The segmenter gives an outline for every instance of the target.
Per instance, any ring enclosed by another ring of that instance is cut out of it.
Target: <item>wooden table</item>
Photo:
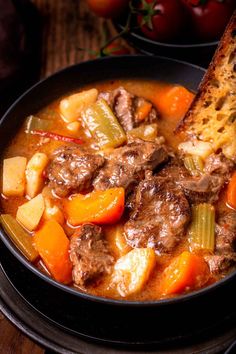
[[[42,38],[41,61],[41,77],[45,77],[66,66],[86,60],[91,59],[96,51],[103,45],[105,40],[113,36],[115,32],[111,24],[107,21],[98,18],[91,14],[84,0],[32,0],[42,16]],[[17,329],[0,313],[0,354],[44,354],[45,350],[31,341]]]

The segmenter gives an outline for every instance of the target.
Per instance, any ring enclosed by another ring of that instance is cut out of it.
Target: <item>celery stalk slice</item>
[[[192,159],[193,157],[194,164],[197,171],[202,172],[204,171],[204,166],[202,158],[199,156],[193,156]]]
[[[201,158],[202,157],[196,156],[186,156],[184,159],[184,163],[185,167],[190,173],[191,175],[195,176],[199,176],[204,171],[204,167],[203,162]]]
[[[9,236],[10,238],[23,254],[30,262],[34,262],[39,256],[38,252],[37,251],[34,247],[32,242],[32,238],[15,219],[9,214],[1,214],[0,219],[0,221],[4,229]]]
[[[32,115],[30,115],[30,116],[26,118],[25,125],[25,132],[27,133],[31,133],[31,131],[38,130],[42,130],[46,131],[51,128],[52,124],[50,120],[42,119]]]
[[[101,148],[114,148],[119,146],[123,144],[126,140],[126,135],[123,130],[117,119],[108,105],[105,100],[101,99],[95,103],[88,108],[84,113],[82,118],[91,133],[95,138]]]
[[[205,203],[201,203],[203,204],[196,205],[192,207],[192,222],[189,229],[188,237],[191,250],[202,249],[207,250],[213,252],[215,247],[215,210],[213,205]]]

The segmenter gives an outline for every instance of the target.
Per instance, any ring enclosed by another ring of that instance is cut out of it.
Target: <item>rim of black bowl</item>
[[[132,30],[124,35],[124,36],[131,37],[133,37],[139,40],[139,41],[143,41],[153,46],[161,46],[171,48],[184,48],[186,49],[203,47],[216,46],[219,44],[219,40],[211,41],[212,42],[195,43],[189,44],[191,43],[186,44],[176,43],[171,43],[155,41],[142,35],[138,33],[133,30]],[[115,21],[113,21],[114,26],[119,28],[123,31],[125,27],[124,25],[119,22]]]
[[[226,283],[236,276],[236,270],[215,283],[206,287],[190,293],[171,298],[158,300],[138,301],[113,299],[89,294],[81,291],[80,290],[58,282],[49,276],[41,272],[36,266],[29,262],[9,237],[2,227],[0,229],[0,238],[10,251],[19,261],[36,275],[48,283],[66,292],[81,298],[95,302],[98,302],[109,305],[144,307],[152,305],[164,306],[178,303],[188,301],[194,298],[204,295],[221,286],[221,284]],[[149,58],[145,55],[140,54],[136,55],[130,55],[107,57],[101,58],[80,63],[64,68],[41,80],[32,86],[19,97],[9,108],[0,120],[0,124],[7,119],[7,117],[11,110],[24,98],[33,90],[37,87],[44,84],[44,82],[55,76],[60,75],[65,72],[76,66],[82,66],[87,63],[93,63],[97,61],[110,61],[112,60],[130,58],[142,57]],[[162,60],[173,62],[177,62],[189,66],[194,67],[205,72],[206,70],[199,66],[183,61],[161,56],[151,56],[152,60],[156,58]]]

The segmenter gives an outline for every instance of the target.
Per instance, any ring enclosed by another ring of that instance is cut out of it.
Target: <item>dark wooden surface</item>
[[[42,39],[41,48],[41,55],[40,76],[45,77],[66,66],[93,58],[95,52],[103,45],[106,38],[113,36],[115,32],[112,26],[109,22],[94,16],[90,13],[85,0],[32,0],[40,14]],[[0,313],[0,354],[42,354],[46,351],[28,338],[17,329]]]

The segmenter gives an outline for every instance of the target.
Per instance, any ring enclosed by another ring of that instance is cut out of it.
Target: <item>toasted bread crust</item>
[[[222,149],[225,155],[231,159],[236,160],[236,11],[235,11],[227,27],[216,52],[208,69],[201,83],[197,94],[189,110],[184,118],[177,127],[176,132],[185,132],[189,137],[213,143],[213,150]]]

